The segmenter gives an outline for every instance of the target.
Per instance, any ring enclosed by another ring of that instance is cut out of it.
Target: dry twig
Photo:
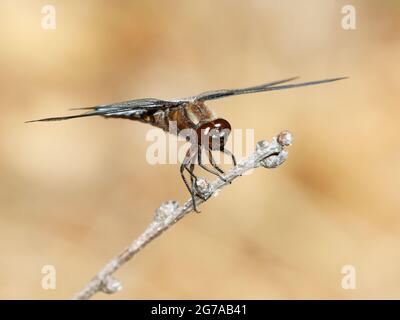
[[[128,247],[106,264],[94,278],[79,292],[73,298],[84,300],[91,298],[96,293],[100,291],[107,293],[114,293],[122,289],[121,283],[111,276],[116,271],[136,254],[153,240],[189,213],[193,211],[193,204],[191,198],[183,206],[179,206],[176,201],[168,201],[164,203],[157,209],[153,220],[139,237],[131,243]],[[279,166],[287,159],[288,153],[284,148],[292,143],[292,136],[288,131],[284,131],[270,141],[261,141],[257,143],[257,148],[255,152],[241,161],[234,167],[228,171],[223,175],[226,181],[219,179],[209,183],[204,179],[199,179],[198,186],[201,191],[204,198],[208,199],[213,195],[215,196],[222,188],[229,184],[235,179],[247,173],[253,169],[262,166],[268,168],[274,168]],[[196,196],[196,203],[198,206],[205,201]]]

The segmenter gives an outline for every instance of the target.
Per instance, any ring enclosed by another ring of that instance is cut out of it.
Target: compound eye
[[[226,130],[225,131],[229,130],[230,132],[231,128],[231,127],[228,121],[224,119],[218,118],[213,121],[214,127],[216,129],[220,131]]]
[[[212,133],[215,133],[211,136],[214,138],[223,139],[227,139],[228,135],[229,136],[231,129],[229,122],[224,119],[219,119],[221,118],[214,120],[213,123]]]
[[[213,121],[213,127],[210,133],[210,142],[212,146],[211,149],[214,150],[222,150],[227,142],[231,129],[230,125],[226,120],[222,119],[217,119]]]
[[[197,134],[199,138],[198,144],[203,146],[212,150],[221,150],[225,145],[228,139],[231,129],[229,122],[223,119],[218,118],[210,122],[204,123],[197,129]]]

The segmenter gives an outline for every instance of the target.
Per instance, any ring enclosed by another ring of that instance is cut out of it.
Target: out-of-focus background
[[[267,139],[288,128],[296,137],[288,161],[276,170],[259,170],[239,180],[201,207],[202,214],[188,216],[144,250],[116,274],[125,288],[113,296],[98,294],[96,298],[146,299],[217,298],[237,299],[358,298],[400,298],[400,153],[399,149],[400,49],[400,3],[396,1],[291,1],[287,0],[215,1],[52,1],[0,1],[0,109],[0,298],[62,299],[71,297],[112,257],[138,236],[152,218],[155,210],[164,200],[173,199],[183,202],[189,197],[179,177],[178,165],[149,165],[146,160],[148,126],[127,120],[83,119],[65,122],[25,124],[25,120],[68,113],[67,108],[101,104],[143,97],[178,98],[213,89],[247,86],[298,75],[305,81],[338,76],[351,76],[348,80],[314,87],[236,97],[208,103],[219,115],[228,118],[234,128],[255,129],[255,140]],[[43,265],[55,265],[57,272],[56,290],[44,290],[41,286]],[[56,30],[42,29],[42,7],[50,3],[56,10]],[[341,287],[344,265],[354,266],[356,273],[356,290],[346,290]],[[349,4],[356,8],[356,30],[344,30],[342,7]]]

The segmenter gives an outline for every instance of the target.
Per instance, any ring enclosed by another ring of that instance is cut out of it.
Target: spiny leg
[[[193,183],[193,179],[196,183],[198,178],[194,173],[194,165],[193,161],[195,157],[196,154],[193,154],[190,159],[190,160],[186,162],[188,163],[184,163],[184,168],[189,174],[191,179],[191,183]],[[189,165],[189,169],[188,167]]]
[[[193,178],[193,174],[194,166],[192,163],[189,170],[192,187],[192,193],[194,189],[195,191],[196,189],[196,184],[197,178]],[[193,201],[193,207],[196,213],[200,213],[201,212],[197,210],[195,201]],[[196,192],[197,196],[199,196],[199,194],[200,193]]]
[[[191,179],[192,189],[192,190],[196,191],[196,195],[204,201],[208,200],[197,190],[197,184],[198,178],[194,173],[195,164],[194,163],[190,163],[189,169],[188,167],[188,163],[185,167],[189,174]],[[193,159],[194,161],[194,158]]]
[[[211,150],[208,150],[208,157],[211,165],[217,170],[221,173],[224,174],[224,172],[216,163],[213,158]]]
[[[188,163],[186,164],[185,164],[184,168],[189,174],[191,179],[191,183],[193,179],[196,180],[198,179],[196,175],[193,173],[194,169],[191,169],[193,165],[194,168],[194,164],[192,163],[191,163],[189,168],[188,169],[189,163]]]
[[[215,162],[213,157],[212,154],[211,150],[209,148],[208,153],[209,160],[212,166],[220,172],[223,173],[225,172],[220,168],[219,167]],[[221,179],[226,182],[228,181],[224,178]],[[233,182],[229,181],[229,185],[230,184]]]
[[[195,195],[193,190],[190,186],[186,178],[183,173],[185,169],[188,170],[187,167],[188,164],[192,161],[193,157],[191,154],[191,153],[189,149],[180,167],[180,171],[181,177],[185,184],[191,196],[193,205],[193,208],[195,212],[199,213],[198,209],[197,211]]]
[[[209,168],[205,165],[202,162],[202,156],[201,154],[202,150],[199,150],[198,153],[198,162],[199,166],[208,172],[213,174],[219,177],[221,180],[226,181],[226,180],[218,171],[214,170],[213,170]]]
[[[194,183],[196,183],[197,179],[198,178],[194,175],[193,170],[194,172],[194,165],[195,164],[191,163],[188,170],[187,166],[186,168],[189,173],[192,187],[193,190],[194,188]]]
[[[183,181],[185,185],[190,193],[193,199],[193,196],[192,191],[189,184],[190,183],[188,183],[186,178],[183,172],[184,172],[185,168],[185,165],[182,163],[180,167],[180,174]]]
[[[235,158],[234,154],[227,149],[223,148],[225,149],[222,149],[221,151],[229,156],[231,156],[233,163],[234,166],[238,165],[237,164],[236,158]]]

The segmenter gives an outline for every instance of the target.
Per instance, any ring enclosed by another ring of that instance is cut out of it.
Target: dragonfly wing
[[[260,92],[278,90],[300,87],[314,85],[319,84],[341,80],[347,77],[334,78],[315,81],[301,83],[281,85],[280,84],[292,81],[299,77],[294,77],[288,79],[280,80],[256,86],[244,88],[234,89],[226,89],[214,91],[208,91],[200,94],[193,99],[196,101],[202,101],[213,100],[231,96]]]
[[[141,114],[155,112],[155,111],[174,107],[178,106],[178,102],[167,101],[158,99],[150,98],[140,99],[121,102],[112,104],[102,105],[86,108],[76,108],[72,110],[88,110],[87,112],[79,114],[67,116],[53,117],[46,118],[35,120],[28,121],[26,122],[49,121],[55,121],[66,120],[76,118],[94,116],[112,117],[121,118],[128,118],[137,119]]]

